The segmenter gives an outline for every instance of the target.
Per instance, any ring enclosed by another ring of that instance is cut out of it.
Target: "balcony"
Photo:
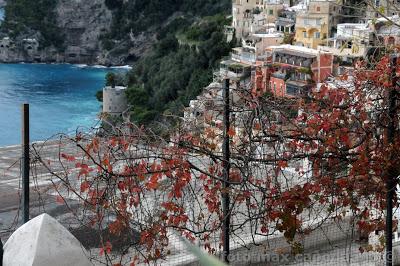
[[[240,62],[244,62],[255,63],[257,58],[257,56],[253,53],[248,53],[236,54],[232,53],[231,55],[233,60]]]
[[[279,79],[285,80],[286,78],[286,73],[280,72],[274,72],[272,75],[272,77]]]
[[[239,62],[243,62],[252,64],[256,62],[257,58],[256,52],[256,48],[254,47],[238,47],[232,49],[231,58],[233,60]]]
[[[309,21],[306,23],[300,19],[300,21],[298,20],[296,20],[296,28],[299,27],[309,29],[313,28],[320,29],[321,29],[321,28],[324,24],[325,23],[321,23],[314,21]]]
[[[307,95],[310,89],[310,84],[306,83],[307,82],[293,81],[290,81],[286,82],[286,95],[290,97],[296,97],[303,96]]]
[[[283,54],[277,53],[279,54],[275,54],[273,62],[276,63],[278,63],[290,65],[294,66],[307,68],[311,67],[311,66],[313,62],[313,57],[309,57],[304,54],[300,56],[298,56],[290,54]]]
[[[224,77],[235,79],[244,79],[248,77],[250,77],[251,71],[251,66],[249,65],[244,64],[231,60],[225,60],[220,63],[220,75]]]

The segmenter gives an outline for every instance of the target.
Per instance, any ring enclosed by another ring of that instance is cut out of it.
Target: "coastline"
[[[123,65],[111,65],[91,64],[83,64],[65,63],[61,63],[47,62],[49,63],[43,62],[26,62],[22,61],[8,62],[1,62],[0,60],[0,64],[8,65],[15,64],[22,64],[41,65],[68,65],[75,66],[81,68],[88,68],[107,69],[123,69],[130,70],[134,67],[131,65],[127,65],[129,64]]]
[[[59,133],[71,136],[75,135],[77,130],[83,133],[92,132],[92,128],[98,126],[98,116],[101,106],[95,96],[96,92],[104,86],[104,77],[107,72],[126,73],[132,66],[115,66],[109,67],[97,65],[69,64],[19,63],[21,64],[2,64],[1,73],[6,78],[0,89],[0,109],[3,115],[1,120],[6,126],[0,132],[0,148],[7,149],[16,149],[21,145],[20,128],[18,121],[20,121],[20,104],[28,101],[31,105],[31,143],[39,143],[54,139]]]

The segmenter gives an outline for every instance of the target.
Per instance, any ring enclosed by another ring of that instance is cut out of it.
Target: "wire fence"
[[[224,128],[222,116],[223,102],[220,86],[209,87],[193,104],[182,119],[177,117],[172,131],[150,130],[128,123],[118,127],[107,126],[88,133],[78,132],[75,136],[59,135],[43,142],[33,144],[31,148],[31,174],[32,216],[45,212],[55,217],[80,240],[95,265],[147,265],[198,265],[198,259],[187,250],[179,236],[183,236],[205,251],[222,258],[224,233],[221,195],[228,192],[230,199],[229,212],[231,219],[229,230],[230,240],[229,262],[234,265],[382,265],[384,261],[382,223],[368,229],[367,218],[383,216],[380,207],[371,207],[368,213],[362,208],[380,203],[381,191],[370,191],[373,180],[365,180],[368,190],[349,196],[342,183],[349,186],[348,155],[339,154],[343,160],[329,160],[335,150],[315,156],[311,151],[319,149],[314,139],[306,140],[301,124],[297,124],[299,113],[291,110],[298,106],[296,101],[266,97],[266,102],[261,103],[254,100],[252,88],[242,82],[232,82],[230,111],[233,128]],[[2,233],[6,237],[18,227],[21,184],[19,146],[0,149],[2,173],[0,182],[2,193],[1,205]],[[231,143],[230,180],[223,180],[224,160],[222,153],[222,139],[228,135]],[[303,138],[292,148],[294,136]],[[224,189],[223,182],[230,182],[229,190]],[[398,258],[397,250],[393,257]],[[324,108],[330,103],[324,102]]]

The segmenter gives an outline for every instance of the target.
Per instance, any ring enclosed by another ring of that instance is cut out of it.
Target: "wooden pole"
[[[389,166],[386,175],[386,190],[387,188],[386,197],[387,202],[386,205],[386,226],[385,230],[386,250],[386,266],[393,266],[393,245],[392,247],[393,239],[393,201],[397,186],[396,187],[397,169],[393,166]],[[387,130],[387,141],[388,145],[394,145],[394,141],[396,129],[396,120],[397,98],[397,86],[398,79],[396,76],[396,70],[398,55],[392,55],[391,57],[392,77],[391,75],[392,82],[392,86],[390,89],[388,96],[388,105],[389,103],[388,114],[389,122]],[[392,151],[391,150],[390,160],[394,163],[396,159]]]
[[[3,244],[0,238],[0,266],[4,265],[3,264],[3,252],[4,254],[3,248]]]
[[[29,221],[29,205],[30,201],[29,196],[29,176],[30,170],[29,137],[30,132],[29,125],[29,104],[23,104],[22,107],[22,178],[23,178],[22,182],[23,214],[23,222],[25,223]]]
[[[229,259],[230,247],[229,243],[230,239],[230,208],[229,185],[230,159],[230,139],[229,135],[230,123],[230,100],[229,83],[229,79],[224,80],[223,95],[224,104],[223,117],[224,129],[222,150],[223,154],[223,181],[224,179],[222,197],[223,219],[223,258],[224,262],[229,263]]]

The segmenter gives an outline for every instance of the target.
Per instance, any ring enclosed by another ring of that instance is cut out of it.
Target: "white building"
[[[326,46],[322,45],[318,46],[318,49],[329,52],[331,52],[336,56],[341,57],[344,61],[348,61],[353,58],[364,57],[367,53],[369,47],[373,46],[374,39],[373,36],[373,32],[370,28],[368,24],[364,23],[343,23],[337,25],[337,33],[335,37],[328,39]]]

